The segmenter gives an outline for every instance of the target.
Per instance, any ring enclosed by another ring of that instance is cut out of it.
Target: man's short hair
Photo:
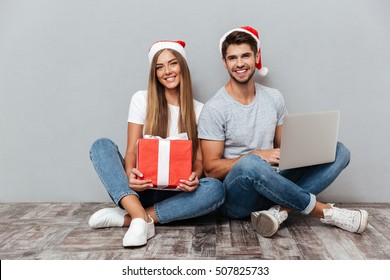
[[[239,31],[234,31],[228,35],[222,44],[221,50],[223,58],[225,58],[228,47],[233,44],[239,45],[242,44],[249,44],[251,48],[255,55],[256,55],[258,48],[256,40],[249,34],[245,32]]]

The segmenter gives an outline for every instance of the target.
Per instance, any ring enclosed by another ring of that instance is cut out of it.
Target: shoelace
[[[281,220],[280,212],[280,208],[278,208],[274,207],[274,208],[269,209],[269,211],[278,221],[279,223],[283,222]]]
[[[339,224],[349,228],[353,228],[353,223],[354,219],[356,216],[356,212],[344,211],[346,210],[333,209],[334,212],[331,218],[333,221]]]

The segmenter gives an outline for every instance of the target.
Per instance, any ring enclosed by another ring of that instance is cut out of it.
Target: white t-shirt
[[[136,92],[133,96],[130,103],[128,117],[128,122],[134,123],[142,125],[145,125],[146,114],[147,100],[147,90],[142,90]],[[170,119],[169,121],[170,127],[168,136],[171,136],[179,134],[178,128],[178,124],[179,112],[180,111],[179,107],[168,104],[170,112]],[[203,103],[200,102],[194,99],[194,106],[196,118],[196,122],[198,122],[199,116],[203,107]]]

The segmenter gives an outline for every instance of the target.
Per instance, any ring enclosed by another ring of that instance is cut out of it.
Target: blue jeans
[[[224,180],[223,184],[226,191],[225,201],[220,209],[223,214],[230,218],[241,218],[249,216],[251,212],[268,209],[275,204],[283,206],[305,214],[310,213],[314,208],[316,201],[316,195],[326,189],[336,178],[348,164],[350,160],[350,151],[341,143],[337,143],[336,158],[334,162],[330,163],[300,168],[292,169],[276,172],[268,163],[257,156],[252,154],[246,155],[239,160],[230,171]]]
[[[222,183],[218,180],[211,178],[204,178],[200,179],[198,189],[192,192],[184,192],[157,190],[146,190],[142,192],[136,192],[130,188],[127,176],[124,167],[124,160],[118,149],[117,145],[107,138],[102,138],[95,141],[92,146],[90,152],[90,157],[95,169],[112,200],[117,206],[122,207],[119,200],[128,195],[134,195],[138,196],[142,205],[146,208],[154,205],[154,210],[160,224],[167,223],[174,221],[192,218],[206,214],[218,208],[224,202],[225,192]]]

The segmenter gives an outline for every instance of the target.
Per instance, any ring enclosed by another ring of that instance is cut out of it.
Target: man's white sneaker
[[[149,216],[148,216],[151,221],[147,223],[144,219],[140,218],[136,218],[132,220],[130,226],[123,239],[123,245],[124,247],[128,247],[141,246],[146,244],[148,239],[152,238],[155,234],[154,220]]]
[[[288,215],[287,211],[284,210],[280,211],[280,207],[281,206],[277,205],[272,207],[268,210],[259,211],[251,213],[251,221],[254,228],[261,236],[266,237],[270,237],[276,233],[279,228],[280,224],[287,219]]]
[[[367,211],[363,210],[353,210],[337,208],[332,206],[332,208],[323,210],[324,218],[320,220],[324,223],[330,224],[353,233],[360,233],[364,232],[367,227],[368,223],[368,215]]]
[[[127,211],[118,207],[116,208],[105,208],[98,211],[93,214],[90,218],[88,224],[93,228],[119,227],[122,227],[124,223],[124,218],[127,213]]]

